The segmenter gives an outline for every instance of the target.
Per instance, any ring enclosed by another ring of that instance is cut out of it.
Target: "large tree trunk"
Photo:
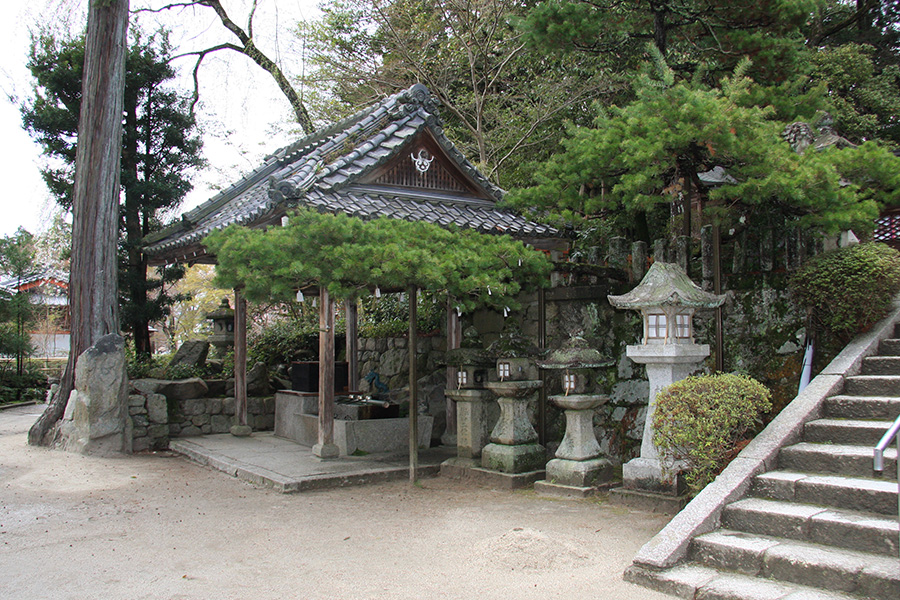
[[[69,358],[59,391],[29,432],[28,441],[34,445],[44,443],[48,432],[61,417],[74,383],[75,364],[78,357],[100,337],[118,331],[117,263],[118,211],[127,24],[129,0],[91,0],[89,9],[77,150],[73,215],[72,254],[69,289],[69,300],[71,315],[71,336]]]

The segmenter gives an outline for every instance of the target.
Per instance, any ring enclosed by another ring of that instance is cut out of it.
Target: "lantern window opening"
[[[692,339],[692,315],[689,313],[680,313],[675,315],[675,337],[678,339]]]
[[[459,370],[457,374],[457,378],[458,388],[460,388],[468,383],[468,373],[464,370]]]
[[[499,362],[497,366],[499,376],[501,381],[510,376],[511,374],[511,364],[508,362]]]
[[[667,331],[667,315],[663,313],[648,313],[646,316],[646,326],[647,330],[646,335],[646,339],[661,339],[665,340],[668,338]]]
[[[576,374],[567,372],[563,376],[563,386],[566,396],[571,392],[576,389]]]

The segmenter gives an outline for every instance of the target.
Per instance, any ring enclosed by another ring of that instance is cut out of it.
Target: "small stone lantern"
[[[529,417],[529,400],[542,385],[533,356],[537,351],[517,330],[504,335],[488,348],[487,352],[496,356],[497,380],[487,382],[486,387],[497,395],[497,401],[500,407],[500,416],[490,435],[490,443],[482,451],[482,468],[511,475],[512,487],[530,485],[542,476],[546,460],[546,450],[538,441],[538,436]]]
[[[623,483],[625,489],[677,497],[681,492],[675,466],[663,468],[653,438],[652,420],[658,392],[663,388],[690,375],[709,354],[709,345],[695,343],[693,337],[693,318],[696,310],[716,308],[724,302],[725,297],[706,292],[694,284],[676,263],[655,262],[636,288],[624,295],[607,297],[615,308],[639,310],[643,317],[643,337],[640,344],[627,346],[626,355],[637,363],[646,365],[649,384],[649,396],[640,456],[623,465]]]
[[[485,388],[490,360],[480,348],[458,348],[447,351],[447,364],[457,368],[457,380],[449,383],[444,395],[456,403],[457,430],[456,439],[458,460],[452,462],[461,466],[475,466],[475,459],[480,458],[482,450],[489,440],[490,429],[487,418],[488,404],[494,395]]]
[[[586,496],[595,492],[598,486],[611,480],[613,468],[611,461],[603,456],[593,429],[593,412],[609,400],[608,396],[591,393],[595,384],[596,368],[612,364],[611,360],[606,360],[581,337],[576,336],[569,339],[563,347],[552,352],[547,359],[537,363],[540,368],[560,372],[562,393],[550,396],[549,400],[565,411],[566,419],[565,435],[556,453],[556,457],[546,465],[546,480],[535,482],[536,491],[553,495]]]
[[[234,311],[230,306],[228,298],[223,298],[221,303],[216,310],[206,315],[206,319],[213,321],[213,332],[208,338],[209,343],[215,347],[218,356],[222,356],[226,353],[228,349],[234,346]]]

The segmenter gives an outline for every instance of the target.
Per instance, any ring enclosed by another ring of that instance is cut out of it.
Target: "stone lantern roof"
[[[220,304],[215,311],[206,314],[206,319],[212,320],[217,319],[234,319],[234,310],[230,306],[228,298],[223,298]]]
[[[560,348],[552,351],[545,360],[536,361],[541,369],[593,369],[613,364],[612,360],[605,358],[595,349],[590,347],[587,341],[579,336],[573,336]]]
[[[711,309],[722,305],[726,296],[704,291],[693,282],[676,263],[654,262],[637,287],[623,295],[609,295],[608,299],[615,308],[640,310],[655,307],[680,307],[698,309]]]

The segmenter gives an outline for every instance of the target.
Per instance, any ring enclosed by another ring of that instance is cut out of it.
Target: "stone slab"
[[[326,460],[315,457],[310,448],[275,436],[272,432],[257,432],[247,438],[236,438],[228,434],[203,436],[189,439],[182,438],[170,441],[170,449],[197,463],[261,487],[268,487],[284,493],[300,492],[409,478],[409,457],[404,453],[387,453],[356,457],[342,457]],[[439,473],[441,462],[447,459],[453,449],[436,448],[419,452],[418,477],[433,477]]]
[[[477,485],[499,489],[520,489],[532,487],[537,481],[545,478],[545,471],[541,470],[523,473],[511,474],[482,468],[474,461],[463,459],[451,459],[441,463],[440,474],[450,478],[467,480]]]
[[[673,496],[620,488],[615,488],[610,491],[609,502],[614,505],[621,506],[636,510],[663,514],[674,515],[680,512],[689,503],[690,499],[687,495]]]
[[[582,487],[566,485],[555,483],[545,480],[539,480],[534,483],[534,489],[537,494],[542,496],[566,498],[584,498],[592,496],[599,492],[601,488],[593,487]]]

